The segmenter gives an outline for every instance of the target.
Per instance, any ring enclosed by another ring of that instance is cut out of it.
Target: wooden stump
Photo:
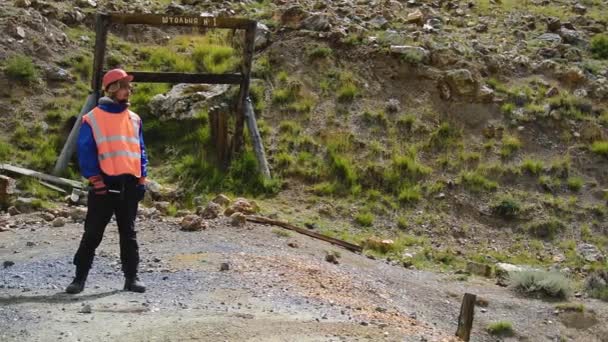
[[[469,341],[474,317],[474,311],[475,307],[476,295],[467,293],[465,293],[462,303],[460,313],[458,320],[458,326],[457,330],[456,335],[464,341]]]

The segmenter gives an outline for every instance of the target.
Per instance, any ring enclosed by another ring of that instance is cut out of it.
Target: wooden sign
[[[140,24],[158,26],[192,26],[214,28],[239,29],[250,29],[256,25],[256,22],[251,20],[238,18],[223,17],[195,16],[178,16],[168,15],[146,14],[110,14],[110,22],[124,24]]]

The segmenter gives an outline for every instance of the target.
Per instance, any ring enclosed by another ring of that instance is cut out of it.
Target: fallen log
[[[298,227],[294,225],[284,221],[276,220],[261,216],[247,215],[246,219],[251,222],[278,226],[290,230],[295,231],[301,234],[305,235],[321,240],[340,246],[344,248],[353,252],[362,252],[362,247],[348,242],[327,236],[302,228]]]
[[[65,187],[82,189],[84,186],[82,182],[72,180],[54,176],[48,175],[40,172],[19,167],[7,164],[0,164],[0,171],[4,170],[21,175],[33,177],[42,180],[61,186]]]

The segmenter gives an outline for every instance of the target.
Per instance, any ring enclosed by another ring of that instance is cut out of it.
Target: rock
[[[86,218],[87,213],[87,209],[83,207],[75,207],[69,210],[69,217],[75,222],[83,222]]]
[[[182,220],[180,224],[181,230],[184,231],[198,231],[203,230],[208,228],[208,223],[206,222],[200,217],[196,215],[186,215]]]
[[[8,208],[8,212],[11,216],[15,216],[21,214],[21,211],[14,206],[12,206]]]
[[[560,44],[562,41],[562,39],[560,35],[555,33],[545,33],[536,38],[539,40],[550,42],[556,44]]]
[[[480,85],[478,81],[469,70],[465,69],[448,70],[438,82],[438,88],[439,88],[441,97],[445,100],[451,99],[455,96],[475,97],[478,93]]]
[[[248,215],[256,213],[260,209],[254,201],[249,201],[243,198],[238,198],[225,210],[224,215],[227,216],[231,216],[233,213],[238,212]]]
[[[601,291],[605,290],[608,286],[608,272],[604,271],[595,271],[588,276],[585,280],[585,288],[589,291],[597,291],[597,290]]]
[[[560,93],[558,88],[556,87],[552,87],[548,89],[545,94],[545,97],[549,97],[548,98],[556,96]]]
[[[423,25],[424,21],[424,16],[422,12],[418,9],[416,9],[416,10],[408,14],[406,20],[409,23],[411,23],[419,25]]]
[[[329,31],[331,27],[328,16],[323,14],[315,14],[310,16],[303,20],[301,24],[301,28],[308,30],[322,32]]]
[[[473,262],[467,262],[466,269],[468,273],[486,277],[490,277],[492,274],[492,269],[489,265]]]
[[[595,246],[587,243],[583,243],[578,245],[576,250],[579,255],[584,259],[589,262],[603,262],[605,259],[605,257],[601,251]]]
[[[400,111],[401,109],[401,104],[399,100],[397,99],[392,98],[388,100],[385,106],[385,108],[386,112],[391,113],[396,113]]]
[[[82,308],[78,311],[79,313],[90,314],[92,313],[92,310],[91,305],[87,304],[86,304],[82,306]]]
[[[15,6],[18,7],[23,8],[27,8],[31,6],[32,5],[31,0],[16,0],[15,2]]]
[[[218,195],[211,201],[225,207],[231,204],[231,199],[225,195],[224,194],[220,194]]]
[[[584,73],[580,68],[576,67],[572,67],[563,72],[558,76],[563,82],[567,83],[572,86],[573,85],[577,85],[585,82],[586,78]]]
[[[484,33],[488,31],[488,25],[484,23],[481,23],[476,26],[475,27],[475,31],[479,33]]]
[[[296,5],[287,9],[281,16],[281,24],[289,28],[295,29],[299,29],[301,25],[303,20],[309,15],[300,5]]]
[[[328,252],[325,257],[325,261],[338,265],[339,263],[338,259],[340,257],[334,252]]]
[[[547,30],[551,32],[555,32],[559,30],[561,27],[561,23],[560,19],[555,17],[552,17],[547,19]]]
[[[576,45],[581,43],[584,42],[580,35],[577,31],[564,28],[561,28],[558,32],[559,35],[566,44]]]
[[[45,221],[50,222],[54,220],[55,219],[55,215],[52,215],[54,214],[47,212],[45,212],[41,214],[41,216]]]
[[[230,217],[231,221],[231,225],[234,226],[239,227],[243,227],[246,223],[246,217],[243,213],[239,212],[234,212]]]
[[[46,67],[45,70],[46,79],[50,81],[55,81],[62,82],[71,81],[73,78],[71,74],[66,70],[61,68],[53,67]]]
[[[16,189],[16,182],[13,178],[7,177],[9,176],[0,175],[0,209],[9,207]]]
[[[196,213],[200,215],[205,219],[214,219],[218,217],[221,213],[222,212],[222,208],[220,204],[213,202],[209,202],[205,208],[204,208],[200,214],[198,212]]]
[[[406,60],[410,62],[420,62],[425,63],[429,61],[430,53],[425,49],[421,47],[404,45],[390,45],[390,52],[398,54],[403,55]]]
[[[171,203],[166,201],[160,201],[154,203],[154,207],[161,213],[164,215],[166,215],[170,206],[171,206]]]
[[[16,264],[12,261],[8,260],[3,262],[3,266],[4,268],[8,268],[13,266]]]
[[[364,242],[364,246],[367,248],[385,253],[386,253],[392,250],[394,246],[394,241],[389,239],[381,239],[374,237],[370,237]]]
[[[55,227],[61,227],[65,226],[66,222],[65,218],[61,217],[56,217],[52,222],[52,226]]]
[[[220,267],[220,271],[228,271],[230,268],[230,264],[226,262],[222,263],[221,263]]]
[[[256,51],[257,50],[263,49],[266,47],[270,44],[271,40],[271,32],[269,28],[264,24],[258,21],[256,29],[255,44]]]
[[[205,107],[209,107],[209,101],[214,98],[224,94],[230,86],[223,84],[177,84],[166,94],[159,94],[154,96],[150,101],[149,106],[151,113],[162,120],[175,119],[189,119],[194,118],[199,111]]]
[[[586,14],[587,10],[587,7],[579,3],[577,3],[573,6],[572,11],[577,14],[582,15]]]
[[[378,16],[374,18],[368,23],[375,29],[386,29],[389,23],[389,21],[385,18],[382,16]]]
[[[289,242],[287,245],[292,248],[299,248],[299,245],[295,242]]]
[[[16,26],[14,30],[13,35],[16,39],[22,40],[26,38],[26,33],[24,29],[20,26]]]

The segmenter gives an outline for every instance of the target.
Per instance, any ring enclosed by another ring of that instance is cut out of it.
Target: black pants
[[[96,195],[90,190],[88,196],[88,209],[84,227],[84,233],[73,261],[77,268],[77,272],[88,272],[92,265],[96,249],[102,240],[105,229],[113,214],[115,214],[120,238],[120,252],[122,267],[125,277],[136,277],[139,261],[139,250],[136,237],[135,222],[138,206],[136,186],[137,182],[135,178],[117,184],[107,184],[109,190],[120,191],[120,194],[111,191],[104,195]]]

